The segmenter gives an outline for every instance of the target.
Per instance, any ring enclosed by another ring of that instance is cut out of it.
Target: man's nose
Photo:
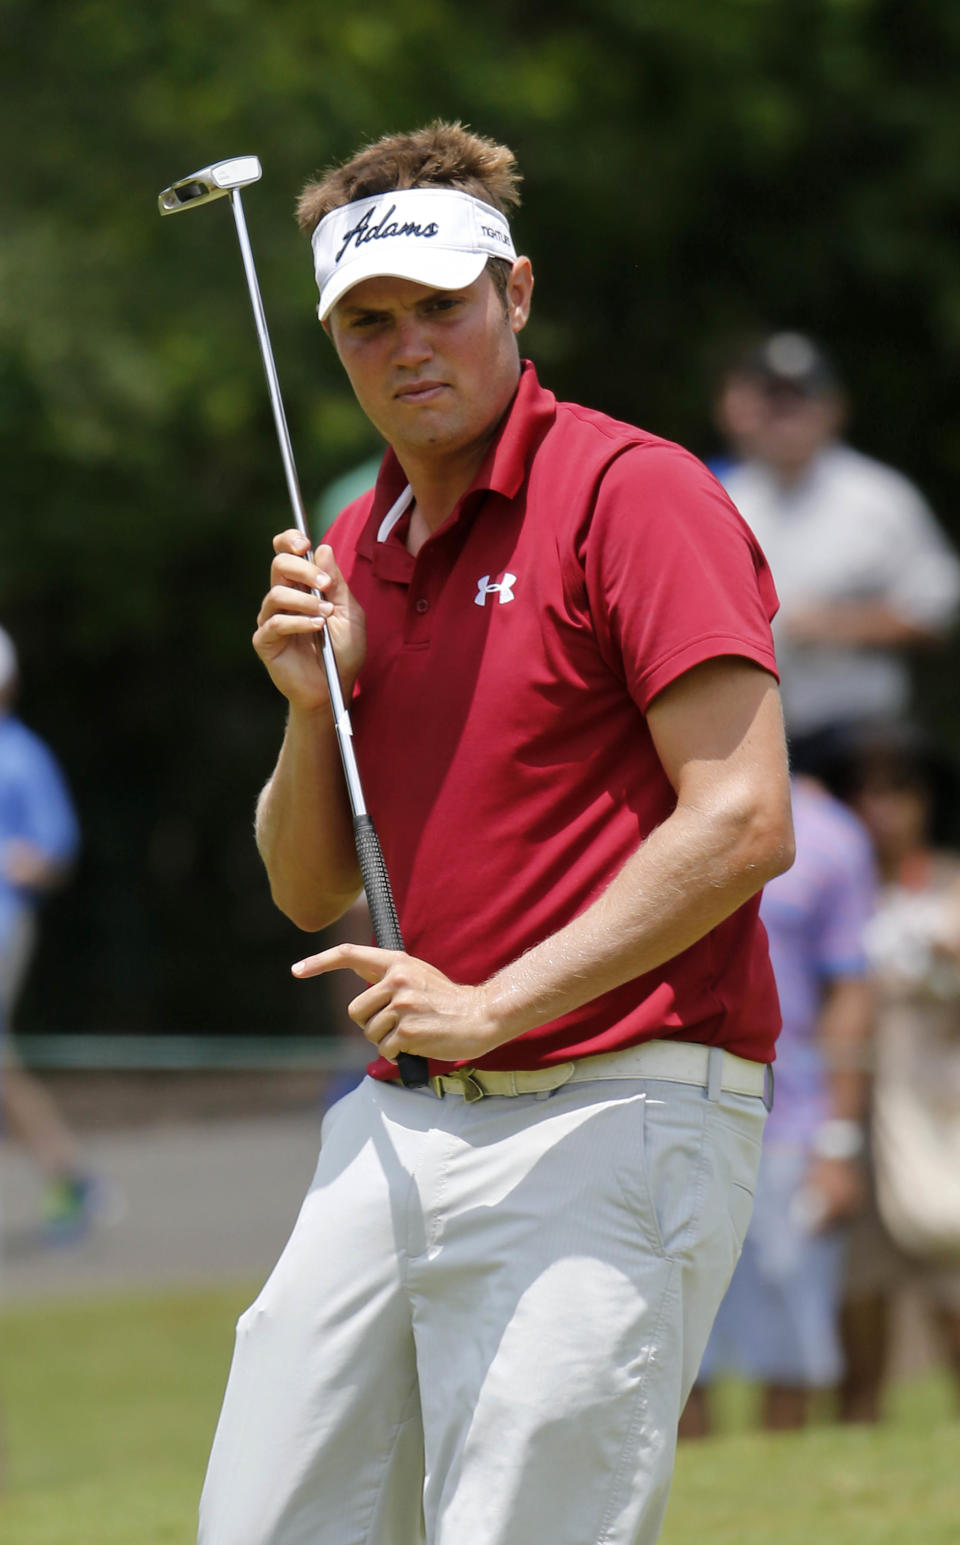
[[[396,334],[395,357],[397,362],[405,365],[421,363],[432,356],[433,350],[427,326],[418,318],[404,318],[399,322]]]

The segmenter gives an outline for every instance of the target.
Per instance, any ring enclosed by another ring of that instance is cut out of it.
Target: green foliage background
[[[199,219],[160,222],[156,191],[201,164],[252,150],[265,173],[245,202],[307,502],[374,445],[315,320],[310,259],[291,218],[303,180],[368,137],[449,115],[514,145],[527,179],[516,235],[537,269],[536,314],[526,343],[549,386],[710,453],[716,446],[709,415],[710,369],[727,340],[747,327],[806,327],[830,343],[853,393],[853,440],[915,476],[956,538],[960,448],[955,379],[960,329],[958,218],[960,9],[950,0],[566,0],[492,0],[483,8],[441,0],[359,0],[339,8],[292,0],[211,0],[146,7],[105,0],[0,0],[0,131],[4,148],[0,218],[0,422],[4,507],[0,530],[0,617],[22,650],[24,717],[50,739],[70,773],[83,817],[87,853],[74,887],[51,904],[42,956],[21,1015],[24,1029],[310,1029],[324,1002],[286,977],[304,942],[272,909],[249,837],[253,800],[274,756],[283,713],[248,647],[274,529],[287,522],[284,486],[227,204]],[[951,743],[957,738],[950,657],[920,683],[925,708]]]

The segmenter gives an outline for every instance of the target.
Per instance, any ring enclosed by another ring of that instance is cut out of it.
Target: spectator
[[[956,809],[958,779],[939,751],[918,731],[903,724],[865,729],[846,739],[846,755],[834,762],[830,775],[838,790],[849,798],[872,836],[881,878],[879,906],[865,936],[879,1000],[872,1110],[872,1184],[869,1205],[855,1225],[847,1276],[843,1328],[846,1370],[841,1387],[841,1415],[848,1420],[880,1420],[889,1367],[894,1307],[904,1288],[910,1287],[926,1308],[960,1393],[960,1038],[960,852],[947,842],[947,817]]]
[[[772,568],[782,604],[774,629],[782,675],[785,713],[797,766],[814,738],[832,725],[903,714],[911,697],[907,651],[938,643],[955,618],[960,597],[960,565],[919,491],[900,473],[852,449],[839,438],[846,416],[846,398],[832,365],[818,345],[798,333],[778,333],[745,354],[724,379],[717,403],[718,420],[739,460],[719,473],[728,491],[757,536]]]
[[[12,713],[19,685],[16,650],[8,634],[0,628],[0,1103],[5,1123],[21,1141],[44,1172],[47,1182],[43,1205],[48,1234],[57,1241],[72,1238],[81,1231],[92,1210],[97,1186],[82,1163],[77,1141],[44,1086],[22,1066],[11,1037],[13,1011],[34,951],[38,908],[44,897],[66,882],[79,845],[78,824],[65,780],[49,748]]]
[[[792,781],[797,855],[794,868],[767,884],[761,906],[780,996],[784,1024],[778,1044],[774,1108],[766,1128],[755,1207],[739,1264],[718,1315],[696,1385],[680,1425],[681,1436],[703,1436],[710,1428],[708,1388],[718,1370],[733,1365],[763,1386],[761,1422],[769,1431],[800,1427],[807,1421],[812,1391],[835,1385],[840,1373],[838,1323],[848,1219],[860,1204],[865,1045],[872,1024],[862,935],[874,898],[874,871],[868,836],[849,811],[814,781],[803,776]]]

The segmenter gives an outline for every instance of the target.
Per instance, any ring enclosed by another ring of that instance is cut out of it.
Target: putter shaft
[[[310,540],[310,536],[271,343],[239,189],[233,188],[230,193],[231,204],[282,458],[291,508],[298,530]],[[329,629],[324,628],[321,637],[321,652],[351,808],[355,819],[366,814],[366,806],[352,743],[350,723],[343,697]]]

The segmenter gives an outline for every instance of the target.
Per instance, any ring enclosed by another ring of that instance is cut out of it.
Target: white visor
[[[320,295],[318,315],[322,322],[339,299],[355,285],[370,277],[395,276],[441,289],[463,289],[479,277],[490,255],[512,261],[517,257],[506,218],[493,207],[461,191],[447,188],[400,189],[349,203],[332,211],[319,223],[312,237],[316,279]]]

